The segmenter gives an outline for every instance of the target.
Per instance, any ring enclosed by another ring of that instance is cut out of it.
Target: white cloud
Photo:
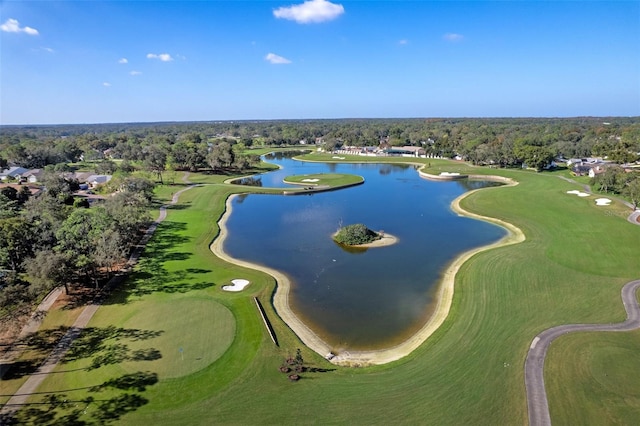
[[[47,47],[41,47],[41,50],[45,51],[49,53],[55,53],[55,50],[51,48]]]
[[[454,33],[447,33],[443,36],[443,40],[444,39],[451,42],[458,42],[463,40],[464,38],[464,36],[460,34]]]
[[[274,16],[277,18],[292,20],[298,23],[316,23],[328,21],[335,19],[344,13],[344,7],[340,4],[335,4],[325,0],[308,0],[303,3],[286,7],[281,7],[273,11]]]
[[[142,72],[134,70],[132,71],[130,71],[129,74],[133,76],[141,75],[142,73]]]
[[[122,64],[126,64],[128,63],[128,59],[126,58],[122,58],[118,60],[118,63]]]
[[[108,82],[104,82],[101,84],[105,87],[111,87],[111,84]]]
[[[288,59],[273,53],[269,53],[265,56],[265,60],[266,60],[272,64],[288,64],[292,62]]]
[[[157,59],[164,62],[169,62],[174,60],[171,56],[170,54],[166,53],[156,54],[150,53],[145,56],[149,59]]]
[[[398,43],[400,45],[405,45],[409,43],[410,42],[406,39],[401,39],[403,40],[399,40]]]
[[[27,26],[23,27],[20,26],[18,20],[9,18],[4,24],[0,25],[0,29],[5,32],[13,32],[18,33],[22,32],[31,35],[37,35],[39,34],[38,30]]]

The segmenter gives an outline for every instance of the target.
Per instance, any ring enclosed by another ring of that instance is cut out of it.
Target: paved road
[[[104,291],[101,296],[85,307],[79,316],[40,367],[26,381],[0,410],[0,415],[7,419],[16,413],[27,401],[31,395],[35,392],[45,378],[56,368],[57,364],[61,361],[75,339],[79,337],[81,333],[98,309],[104,298],[110,292]],[[145,234],[133,251],[127,263],[127,268],[106,284],[105,289],[109,289],[116,286],[124,280],[128,271],[136,264],[146,245],[158,226],[167,217],[166,206],[161,206],[158,219],[147,229]],[[190,186],[175,193],[170,204],[176,204],[181,193],[194,187]]]
[[[640,328],[640,307],[636,298],[636,293],[640,286],[640,279],[627,283],[622,290],[622,301],[627,314],[627,320],[623,322],[614,324],[578,324],[562,325],[545,330],[533,339],[525,363],[525,381],[529,418],[529,425],[534,426],[547,426],[551,425],[548,403],[545,389],[543,372],[545,356],[551,343],[557,338],[568,333],[582,331],[628,331]]]

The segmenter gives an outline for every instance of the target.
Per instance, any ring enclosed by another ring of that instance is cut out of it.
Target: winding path
[[[84,308],[76,320],[42,364],[38,368],[0,409],[0,420],[10,418],[24,405],[40,385],[56,367],[63,358],[73,342],[80,335],[100,306],[103,300],[110,292],[103,291],[101,295]],[[159,225],[167,217],[166,204],[160,207],[159,216],[147,230],[133,251],[124,270],[110,280],[103,290],[109,290],[125,280],[127,274],[138,261],[146,245]],[[173,194],[170,205],[176,204],[181,193],[195,187],[191,185]]]
[[[627,283],[622,289],[622,301],[628,317],[624,322],[612,324],[577,324],[561,325],[545,330],[534,338],[528,352],[525,364],[525,383],[527,398],[529,421],[530,426],[550,426],[551,422],[544,382],[544,376],[543,372],[545,357],[549,347],[555,339],[565,334],[573,332],[602,331],[630,331],[640,328],[640,306],[636,298],[636,293],[640,286],[640,279]]]

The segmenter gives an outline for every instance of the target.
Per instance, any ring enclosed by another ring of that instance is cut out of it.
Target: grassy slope
[[[524,356],[533,336],[544,329],[560,323],[621,321],[624,317],[619,292],[624,282],[638,277],[637,249],[640,245],[640,227],[632,227],[618,215],[607,215],[590,200],[564,194],[575,186],[549,175],[524,172],[472,169],[476,172],[501,173],[521,181],[517,187],[487,189],[464,199],[462,207],[509,221],[519,226],[528,236],[525,243],[479,254],[464,265],[457,279],[452,313],[440,330],[413,354],[395,364],[365,369],[336,368],[305,350],[305,359],[315,366],[332,369],[323,373],[305,373],[302,381],[291,385],[277,369],[283,356],[293,353],[300,343],[277,318],[268,302],[274,280],[264,275],[219,262],[208,251],[208,244],[217,232],[214,224],[231,189],[215,186],[193,189],[183,195],[179,208],[171,212],[162,238],[155,239],[148,252],[155,260],[163,252],[154,252],[153,244],[162,245],[176,237],[183,238],[182,246],[171,243],[163,251],[192,254],[185,260],[159,258],[157,265],[167,271],[208,269],[207,277],[216,286],[191,289],[188,293],[161,291],[137,296],[126,305],[110,305],[109,322],[119,326],[137,326],[125,313],[134,308],[154,310],[155,302],[194,297],[227,307],[236,319],[234,343],[215,362],[191,375],[162,379],[143,393],[150,402],[122,418],[123,423],[138,424],[152,421],[160,424],[245,424],[250,422],[268,424],[408,423],[455,424],[524,424],[527,417],[523,378]],[[636,363],[621,350],[609,355],[608,336],[584,334],[561,340],[551,349],[547,373],[552,415],[585,406],[600,407],[599,393],[569,393],[566,389],[579,389],[585,379],[582,369],[567,369],[555,377],[556,365],[581,358],[575,350],[588,340],[601,343],[593,348],[593,359],[614,359],[627,374],[617,375],[632,396],[640,391]],[[627,398],[624,405],[609,407],[607,411],[589,410],[589,419],[596,423],[607,423],[610,419],[639,414],[639,398]],[[46,383],[49,390],[76,386],[80,377],[91,376],[96,383],[115,374],[103,367],[89,372],[70,372]],[[264,331],[251,300],[250,295],[260,296],[278,336],[282,348],[275,348]],[[243,294],[228,294],[219,291],[219,285],[235,277],[249,278],[253,283]],[[442,165],[448,171],[467,171],[465,164]],[[201,281],[195,272],[180,278],[196,284]],[[638,333],[616,334],[622,345]],[[163,355],[176,349],[157,345]],[[444,163],[432,160],[434,172]]]

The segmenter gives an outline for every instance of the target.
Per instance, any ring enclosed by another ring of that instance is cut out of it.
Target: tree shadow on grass
[[[139,349],[133,350],[124,342],[128,340],[132,342],[151,339],[162,335],[163,331],[128,329],[110,326],[105,328],[93,327],[85,329],[68,350],[61,363],[67,363],[82,359],[91,358],[91,364],[87,367],[87,371],[106,365],[117,364],[126,361],[148,361],[162,358],[161,352],[154,348]]]
[[[26,424],[43,425],[63,425],[67,426],[90,425],[103,425],[112,424],[118,421],[126,414],[136,410],[150,401],[138,393],[122,392],[115,396],[107,399],[97,399],[92,396],[81,399],[73,399],[64,394],[53,394],[45,396],[40,402],[28,404],[14,415],[0,415],[0,425],[21,425]]]
[[[4,373],[5,370],[7,372],[3,374],[2,380],[14,380],[35,373],[38,368],[44,361],[47,357],[41,356],[30,358],[31,359],[13,361],[13,362],[1,365],[0,367]]]
[[[170,293],[185,293],[190,291],[204,289],[212,286],[215,284],[207,281],[189,282],[195,275],[208,274],[211,270],[196,268],[190,268],[174,271],[168,271],[164,266],[164,260],[151,257],[146,257],[140,260],[137,270],[132,272],[124,286],[103,302],[103,304],[126,304],[131,297],[139,297],[157,292]]]
[[[61,326],[53,329],[41,330],[30,334],[15,342],[14,346],[18,349],[25,351],[28,355],[0,365],[0,370],[2,373],[2,380],[14,380],[35,373],[39,367],[56,346],[61,338],[67,333],[69,327]]]
[[[170,250],[175,246],[189,242],[190,238],[181,233],[187,229],[187,223],[181,222],[164,221],[157,227],[151,240],[144,249],[143,257],[150,257],[164,261],[165,260],[172,260],[164,257],[176,254]],[[190,255],[188,252],[184,254]]]
[[[65,364],[82,359],[91,359],[90,365],[82,369],[91,370],[106,365],[115,364],[127,361],[152,361],[162,358],[161,352],[157,349],[152,347],[131,349],[127,342],[147,341],[161,335],[165,332],[161,330],[152,330],[130,329],[110,326],[106,327],[88,327],[81,331],[79,335],[70,346],[61,362]],[[36,374],[38,368],[53,351],[67,333],[73,331],[70,327],[60,327],[54,329],[41,330],[27,336],[15,343],[24,350],[26,355],[19,359],[1,366],[5,373],[2,380],[13,380],[29,375]]]

